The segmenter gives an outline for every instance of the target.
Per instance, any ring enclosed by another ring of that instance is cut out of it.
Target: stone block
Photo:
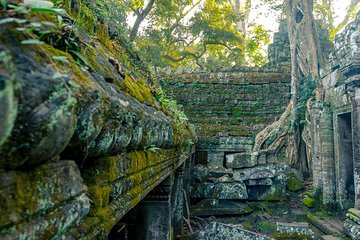
[[[50,209],[60,205],[64,202],[79,195],[86,192],[87,188],[83,183],[78,167],[73,161],[60,161],[53,163],[45,164],[28,173],[17,171],[11,171],[0,174],[0,210],[1,214],[0,223],[0,227],[13,223],[17,223],[39,212],[43,213]]]
[[[323,235],[322,237],[321,235],[321,240],[341,240],[341,238],[330,235]]]
[[[314,232],[313,232],[308,223],[304,222],[283,223],[278,222],[277,223],[277,231],[281,233],[294,234],[305,235],[309,236],[313,239],[316,239]]]
[[[200,182],[204,182],[209,176],[209,169],[205,166],[200,164],[193,166],[193,173],[192,177],[196,180]]]
[[[5,240],[22,239],[20,236],[24,236],[24,239],[61,239],[68,228],[75,226],[80,223],[83,218],[88,214],[90,207],[90,202],[88,197],[84,194],[60,205],[58,207],[47,212],[43,215],[39,215],[33,216],[23,222],[17,224],[11,227],[0,230],[1,239]]]
[[[267,186],[263,185],[265,186],[248,186],[248,200],[255,201],[263,200],[270,201],[279,201],[284,200],[285,196],[285,188],[282,186],[273,185],[271,186]]]
[[[218,166],[214,167],[209,167],[209,173],[210,177],[216,178],[220,178],[227,175],[227,176],[232,177],[233,177],[233,170],[231,169],[227,169],[221,166]]]
[[[235,153],[233,154],[227,154],[225,155],[226,161],[226,167],[229,168],[243,168],[252,167],[256,165],[257,163],[257,159],[252,155],[248,153]]]
[[[229,215],[239,215],[251,213],[253,210],[248,204],[240,202],[229,200],[209,199],[205,199],[200,202],[191,208],[191,215],[196,216],[215,216],[220,215],[218,216]]]
[[[353,221],[349,219],[346,219],[344,223],[344,232],[347,233],[345,234],[351,238],[351,239],[356,240],[360,239],[360,225]]]
[[[196,238],[198,240],[225,240],[223,239],[230,240],[271,240],[271,238],[243,229],[242,227],[238,225],[234,225],[226,224],[215,222],[210,222],[205,228],[205,229],[199,232]]]
[[[204,183],[196,184],[196,185],[192,187],[191,196],[194,198],[198,198],[219,199],[236,199],[243,200],[248,198],[248,195],[246,187],[244,183],[234,182],[236,183]]]
[[[223,165],[224,152],[213,152],[209,151],[208,154],[208,166],[211,167],[222,167]]]
[[[269,186],[273,185],[273,182],[271,178],[266,178],[262,179],[246,180],[245,183],[247,186]]]
[[[277,170],[275,165],[260,165],[250,168],[238,169],[234,170],[234,179],[237,180],[246,181],[244,180],[258,179],[271,178],[275,177],[276,171]]]

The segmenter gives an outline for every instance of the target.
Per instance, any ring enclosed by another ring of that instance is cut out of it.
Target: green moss
[[[310,222],[315,223],[317,223],[318,222],[314,216],[309,212],[306,212],[306,216]]]
[[[99,208],[106,206],[109,202],[109,197],[111,189],[111,188],[109,185],[105,186],[95,186],[97,185],[88,187],[88,193],[91,200],[94,205],[94,207]]]
[[[282,189],[276,188],[274,192],[268,195],[265,199],[265,201],[279,201],[284,200],[285,196],[285,192],[284,189]]]
[[[277,240],[299,240],[297,239],[306,240],[311,240],[312,238],[311,236],[302,234],[294,233],[278,233],[272,236],[272,237]]]
[[[287,188],[291,191],[298,191],[302,189],[303,189],[304,186],[302,181],[298,178],[294,172],[291,172],[290,175],[290,177],[287,182]]]
[[[57,49],[56,49],[50,45],[46,44],[41,44],[43,45],[35,46],[36,47],[38,51],[37,60],[40,62],[47,62],[52,64],[56,64],[57,69],[61,72],[61,73],[70,75],[74,81],[78,84],[83,87],[95,87],[95,85],[90,79],[85,76],[79,68],[76,62],[70,54]],[[70,63],[62,62],[54,62],[52,59],[53,56],[66,56]]]
[[[311,196],[306,196],[303,200],[304,205],[308,207],[309,208],[314,208],[316,204],[316,200],[310,197]]]
[[[273,234],[277,231],[277,227],[275,222],[269,221],[260,221],[262,222],[258,223],[257,227],[256,227],[258,231],[259,231],[264,234]]]
[[[125,80],[125,85],[127,90],[129,94],[136,98],[139,102],[144,103],[148,103],[153,106],[156,107],[155,102],[155,100],[149,88],[143,80],[139,79],[134,79],[128,75],[126,75]]]

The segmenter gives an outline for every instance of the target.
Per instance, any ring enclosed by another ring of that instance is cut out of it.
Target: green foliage
[[[308,100],[313,96],[316,86],[315,82],[312,78],[311,76],[308,76],[303,78],[300,82],[299,88],[299,92],[297,95],[298,98],[296,103],[295,110],[294,119],[292,123],[299,126],[306,124],[307,123],[303,120],[305,119],[305,114],[307,107],[306,105]]]
[[[270,42],[270,34],[260,25],[253,24],[250,29],[248,38],[246,41],[246,53],[248,58],[248,62],[250,65],[263,66],[267,61],[268,60],[265,54],[266,52],[265,46],[267,46]]]
[[[154,95],[155,97],[163,107],[174,114],[174,116],[180,125],[186,121],[188,121],[188,119],[186,115],[182,109],[181,110],[182,106],[178,104],[177,103],[177,102],[164,94],[165,93],[161,90],[158,90]]]
[[[249,3],[238,11],[234,6],[234,1],[216,0],[175,0],[156,1],[148,15],[144,16],[143,14],[148,5],[149,1],[137,0],[122,0],[114,9],[122,9],[119,11],[129,16],[135,16],[138,20],[142,17],[146,17],[146,24],[142,24],[143,30],[141,30],[135,39],[136,46],[145,62],[151,63],[155,71],[162,69],[203,69],[209,71],[216,71],[224,66],[229,67],[247,64],[246,61],[251,65],[263,65],[266,61],[266,52],[264,46],[269,43],[269,35],[261,26],[255,25],[249,33],[248,41],[243,34],[237,27],[238,23],[245,20],[246,14],[250,7]],[[249,53],[246,60],[245,57],[247,50]]]

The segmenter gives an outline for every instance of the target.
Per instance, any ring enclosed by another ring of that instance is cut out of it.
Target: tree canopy
[[[115,2],[127,19],[127,25],[126,33],[139,52],[143,60],[153,66],[155,70],[167,68],[198,69],[214,71],[220,68],[246,65],[251,66],[261,66],[267,62],[266,49],[270,41],[270,34],[264,27],[255,21],[249,22],[249,14],[252,8],[252,0],[129,0],[106,0]],[[347,13],[340,25],[334,25],[335,14],[333,8],[334,0],[314,0],[314,15],[322,27],[330,33],[331,40],[337,32],[349,22],[356,13],[359,0],[352,0],[347,9]],[[272,10],[285,13],[286,4],[287,0],[265,0],[260,3],[270,5]]]

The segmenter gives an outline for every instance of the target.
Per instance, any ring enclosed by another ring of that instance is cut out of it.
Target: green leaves
[[[11,18],[5,18],[0,20],[0,25],[3,24],[12,23],[14,22],[20,24],[25,23],[28,21],[25,19],[14,18],[10,17]]]
[[[55,72],[53,76],[53,79],[57,79],[65,77],[70,77],[66,74],[63,74],[59,72]]]
[[[38,9],[51,10],[54,6],[54,4],[52,2],[43,0],[24,0],[25,5],[29,6],[31,8]]]
[[[53,59],[57,61],[63,62],[70,63],[68,58],[65,56],[52,56],[52,60]]]
[[[21,44],[26,45],[39,45],[44,44],[44,42],[37,39],[29,39],[21,41]]]

